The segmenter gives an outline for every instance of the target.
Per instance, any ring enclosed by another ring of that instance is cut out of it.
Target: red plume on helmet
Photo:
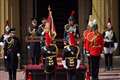
[[[75,21],[75,12],[74,9],[71,13],[69,19],[68,17],[68,21]]]
[[[70,15],[71,16],[75,16],[75,11],[73,9]]]
[[[69,37],[69,45],[75,46],[76,42],[75,40],[74,33],[70,32],[68,33]]]

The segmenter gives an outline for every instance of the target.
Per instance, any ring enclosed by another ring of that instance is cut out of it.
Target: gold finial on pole
[[[51,8],[49,4],[48,9],[48,11],[51,11]]]
[[[49,15],[53,16],[52,15],[52,13],[50,5],[48,7]]]

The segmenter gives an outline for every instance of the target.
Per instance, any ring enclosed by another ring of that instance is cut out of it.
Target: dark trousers
[[[113,65],[112,61],[113,63],[113,54],[107,53],[109,54],[105,54],[105,66],[109,71],[110,67],[111,69]]]
[[[55,76],[54,72],[50,72],[52,73],[46,73],[46,80],[56,80],[55,77]]]
[[[32,64],[39,64],[40,60],[40,55],[39,54],[32,57]]]
[[[39,47],[38,45],[34,47],[33,55],[32,60],[32,64],[39,64],[40,60],[40,53],[41,49],[40,51],[40,45]]]
[[[7,61],[8,60],[4,59],[4,63],[5,71],[7,71]]]
[[[32,43],[28,46],[30,46],[30,49],[28,49],[28,53],[31,53],[29,55],[32,59],[32,64],[39,64],[40,60],[40,54],[41,50],[40,43],[36,42],[38,43]]]
[[[76,71],[77,70],[68,70],[67,73],[67,80],[77,80]]]
[[[8,69],[9,76],[9,80],[16,80],[16,69],[11,70],[13,69]]]
[[[90,69],[91,67],[90,71],[92,78],[92,80],[98,80],[99,67],[100,56],[90,56]]]
[[[88,67],[90,74],[91,77],[92,68],[91,67],[91,57],[90,56],[86,57],[88,58]]]

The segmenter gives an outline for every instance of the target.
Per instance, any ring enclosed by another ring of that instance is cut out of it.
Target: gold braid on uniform
[[[96,46],[96,39],[99,35],[99,33],[97,33],[93,38],[91,43],[91,47],[98,47],[100,46]]]
[[[74,46],[77,47],[78,51],[77,52],[76,59],[77,59],[80,52],[80,50],[79,46]],[[70,45],[66,45],[64,48],[70,47]]]
[[[11,37],[9,42],[8,40],[9,38],[6,40],[8,44],[8,48],[12,47],[12,46],[14,43],[14,39],[12,38]]]
[[[58,53],[58,46],[57,48],[56,44],[50,44],[50,46],[54,46],[56,49],[56,54],[57,52],[56,56]]]
[[[58,49],[56,45],[57,44],[50,44],[50,46],[54,46],[56,49],[56,53],[58,53]],[[58,58],[55,56],[58,54],[47,57],[48,59],[52,59],[54,57]],[[46,71],[46,68],[44,71],[46,73],[50,73]]]

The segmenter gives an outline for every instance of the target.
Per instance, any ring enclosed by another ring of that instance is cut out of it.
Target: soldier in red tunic
[[[91,62],[90,66],[91,70],[90,72],[92,77],[92,80],[98,80],[99,66],[100,55],[102,52],[104,43],[102,34],[98,32],[98,26],[95,22],[93,25],[93,32],[91,32],[89,33],[87,38],[89,42],[89,47],[90,59],[90,64]]]
[[[91,19],[88,24],[87,28],[83,33],[84,42],[83,46],[84,50],[84,54],[87,56],[89,56],[89,51],[88,53],[89,49],[89,46],[88,45],[89,41],[87,40],[87,36],[91,31],[92,33],[92,27],[93,21]]]
[[[83,33],[83,40],[84,38],[83,43],[83,49],[84,53],[83,51],[84,57],[83,55],[84,60],[83,58],[85,64],[87,67],[86,76],[86,80],[90,80],[90,65],[89,67],[90,63],[90,59],[89,61],[90,57],[88,56],[90,56],[89,49],[89,42],[87,38],[87,35],[92,32],[93,20],[89,20],[87,28]]]

